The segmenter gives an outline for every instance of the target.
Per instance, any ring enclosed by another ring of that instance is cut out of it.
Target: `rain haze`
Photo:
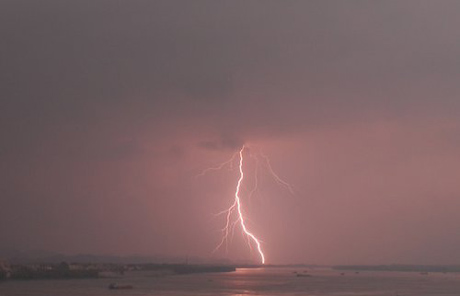
[[[212,252],[221,239],[225,216],[214,215],[232,205],[239,171],[226,168],[197,177],[202,171],[226,161],[245,144],[248,174],[241,195],[248,226],[260,238],[268,263],[365,264],[459,264],[460,185],[460,1],[122,1],[5,1],[0,2],[0,189],[0,249],[45,250],[67,254],[95,254],[159,256],[258,261],[257,252],[250,250],[238,226],[230,246]],[[267,156],[277,174],[294,188],[294,195],[275,184],[268,174],[260,173],[258,192],[249,201],[248,194],[254,183],[254,160],[248,155],[257,150]]]

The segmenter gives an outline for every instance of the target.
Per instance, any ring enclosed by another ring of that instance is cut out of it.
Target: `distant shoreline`
[[[460,265],[414,265],[394,264],[389,265],[340,265],[332,266],[333,269],[340,270],[370,271],[389,271],[412,272],[460,272]]]
[[[62,261],[60,264],[30,264],[26,265],[20,264],[10,265],[6,270],[0,270],[0,280],[26,280],[59,279],[105,278],[104,274],[110,273],[122,277],[126,272],[133,271],[157,271],[165,275],[179,275],[201,273],[234,272],[238,266],[232,265],[193,264],[156,264],[152,263],[142,264],[119,264],[75,263],[70,264]]]
[[[333,266],[300,264],[280,265],[232,264],[171,264],[165,263],[161,264],[157,263],[131,264],[99,263],[70,263],[62,262],[59,264],[15,264],[0,272],[0,280],[35,280],[60,279],[106,278],[105,274],[111,274],[117,277],[123,277],[125,272],[134,271],[152,271],[157,272],[162,275],[180,275],[202,273],[210,273],[233,272],[240,268],[309,268],[313,269],[320,268],[328,268],[341,271],[378,271],[401,272],[418,272],[422,273],[437,272],[460,272],[460,265],[405,265],[401,264],[383,265],[337,265]]]

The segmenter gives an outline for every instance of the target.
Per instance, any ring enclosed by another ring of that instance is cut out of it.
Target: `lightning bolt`
[[[252,251],[254,246],[255,246],[260,257],[261,263],[265,265],[265,255],[262,249],[261,242],[256,236],[255,234],[248,230],[242,208],[243,208],[242,201],[240,194],[245,175],[243,168],[244,162],[244,152],[247,146],[243,145],[239,152],[234,153],[230,159],[217,166],[208,168],[203,171],[194,177],[201,177],[212,171],[221,170],[226,167],[232,170],[236,158],[238,158],[239,177],[236,186],[233,202],[230,207],[216,214],[216,216],[225,215],[226,217],[226,222],[225,227],[222,228],[222,238],[220,242],[216,247],[213,252],[215,252],[225,245],[225,249],[228,250],[228,243],[233,239],[235,229],[239,224],[243,234],[247,240],[248,245]],[[255,171],[254,186],[248,193],[248,198],[249,202],[256,191],[258,191],[258,173],[260,164],[264,168],[276,183],[288,191],[293,195],[295,195],[294,191],[291,185],[282,179],[276,174],[271,165],[268,157],[260,153],[253,155],[251,152],[250,156],[253,157],[256,162]]]
[[[254,185],[252,189],[249,193],[248,198],[250,202],[252,199],[252,197],[257,190],[258,192],[258,185],[259,179],[258,181],[259,175],[258,177],[259,165],[259,159],[256,157],[254,157],[256,164],[254,172]]]
[[[265,262],[265,256],[262,250],[261,244],[259,239],[251,232],[247,228],[242,210],[242,205],[240,195],[240,190],[244,177],[243,164],[244,160],[243,153],[245,146],[243,146],[239,152],[239,176],[234,197],[234,201],[232,205],[226,210],[221,212],[220,214],[226,213],[226,224],[223,230],[224,234],[220,243],[215,249],[214,251],[220,248],[223,244],[228,242],[228,238],[231,231],[232,232],[238,221],[243,231],[250,243],[251,240],[256,246],[263,265]],[[231,215],[236,211],[238,218],[232,225],[231,220]]]
[[[237,184],[235,195],[235,201],[234,205],[236,202],[239,218],[240,224],[244,232],[248,237],[252,239],[256,245],[263,265],[265,262],[265,257],[263,251],[262,251],[260,242],[255,236],[255,235],[248,230],[244,222],[244,218],[241,209],[241,203],[239,195],[240,189],[241,184],[244,178],[243,165],[243,151],[245,148],[245,146],[243,146],[239,153],[240,158],[239,167],[240,177]]]
[[[273,178],[279,185],[285,187],[294,197],[295,195],[294,191],[291,185],[283,180],[276,174],[271,165],[270,161],[268,157],[262,154],[261,153],[261,157],[265,160],[265,164],[267,168],[269,173],[271,174]]]
[[[201,177],[205,175],[209,172],[211,171],[215,171],[223,169],[226,165],[230,166],[230,169],[234,168],[233,167],[233,162],[236,157],[236,155],[239,153],[235,153],[230,159],[226,161],[215,167],[211,167],[204,170],[199,174],[195,176],[196,178]]]

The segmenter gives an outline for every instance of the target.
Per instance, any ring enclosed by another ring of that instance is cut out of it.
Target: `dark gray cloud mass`
[[[228,172],[196,181],[192,177],[202,168],[225,160],[244,143],[253,143],[269,154],[275,167],[298,188],[299,200],[268,198],[254,214],[254,229],[258,226],[273,262],[364,263],[414,262],[419,263],[459,263],[456,210],[460,207],[459,169],[460,129],[460,1],[447,1],[47,1],[39,1],[1,1],[0,6],[0,162],[0,247],[37,248],[66,252],[181,255],[187,253],[207,256],[219,238],[220,221],[209,218],[228,204],[234,176]],[[248,256],[242,248],[233,257]]]

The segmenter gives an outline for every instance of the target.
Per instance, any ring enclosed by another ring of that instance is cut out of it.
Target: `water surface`
[[[249,295],[298,295],[317,296],[322,295],[345,296],[428,296],[460,296],[460,273],[432,273],[425,275],[415,272],[382,272],[362,271],[358,273],[338,271],[327,269],[286,268],[260,268],[258,269],[239,269],[235,272],[226,273],[199,274],[164,276],[159,277],[149,272],[129,272],[122,278],[58,280],[8,281],[0,283],[0,296],[83,296],[142,295],[146,296],[167,295],[171,296],[180,295]],[[120,284],[127,284],[135,286],[133,290],[109,290],[108,285],[113,282]],[[312,276],[297,276],[297,274],[308,275]]]

